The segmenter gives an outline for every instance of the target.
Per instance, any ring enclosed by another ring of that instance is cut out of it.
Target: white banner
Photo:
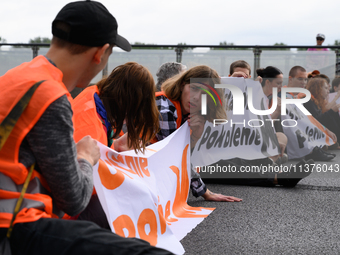
[[[221,83],[233,85],[241,90],[244,101],[241,105],[233,100],[233,94],[229,89],[225,89],[225,95],[227,107],[227,120],[223,120],[215,121],[218,125],[206,121],[203,133],[201,137],[196,144],[192,154],[191,160],[192,166],[204,166],[212,164],[222,160],[234,158],[253,159],[263,158],[279,154],[279,144],[273,127],[273,123],[269,115],[256,115],[249,110],[248,99],[248,89],[252,89],[253,107],[257,110],[268,110],[268,100],[264,94],[260,83],[249,79],[237,78],[221,78]],[[237,106],[238,111],[240,107],[244,107],[244,114],[238,115],[233,113]],[[237,100],[242,100],[242,98],[237,98]]]
[[[335,98],[338,93],[336,92],[332,92],[334,93],[330,93],[328,97],[328,102],[330,102]],[[336,101],[336,104],[340,104],[340,99],[339,97]],[[339,109],[339,116],[340,114],[340,107]]]
[[[294,105],[287,105],[287,115],[281,116],[282,120],[289,120],[285,123],[291,127],[283,127],[283,133],[287,136],[288,140],[287,149],[289,159],[300,158],[310,153],[314,147],[334,144],[334,142],[326,133],[326,129],[313,117],[311,115],[307,116],[302,113],[301,110]],[[292,121],[288,121],[291,120],[295,120],[297,125],[294,128],[289,125],[293,125]]]
[[[143,239],[155,246],[166,249],[176,254],[184,254],[184,249],[179,241],[215,209],[211,208],[191,207],[186,203],[189,192],[190,178],[190,156],[189,140],[190,130],[186,122],[182,127],[164,140],[147,147],[145,154],[136,155],[133,151],[119,153],[99,143],[102,157],[94,168],[94,185],[112,231],[124,237],[135,237]]]

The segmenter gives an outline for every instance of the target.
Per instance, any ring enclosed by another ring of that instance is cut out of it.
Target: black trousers
[[[124,238],[117,235],[108,230],[100,228],[99,226],[89,221],[69,220],[65,220],[44,218],[35,222],[25,223],[18,223],[14,225],[12,235],[10,239],[11,249],[13,255],[55,255],[70,254],[74,255],[79,254],[83,255],[88,254],[104,255],[113,254],[124,254],[129,255],[138,254],[172,254],[171,252],[151,246],[148,242],[134,238]],[[7,229],[0,228],[0,241],[6,236]]]

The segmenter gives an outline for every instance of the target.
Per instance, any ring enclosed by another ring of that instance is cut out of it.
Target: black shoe
[[[291,169],[287,172],[279,173],[277,176],[278,184],[287,187],[295,187],[298,182],[302,179],[310,175],[312,171],[313,166],[310,164],[315,164],[314,160],[310,159],[306,161],[304,160],[303,160],[297,163],[295,167],[289,168]]]
[[[326,151],[322,150],[324,154],[331,155],[335,157],[336,157],[336,154]]]
[[[330,146],[328,146],[328,150],[339,150],[340,148],[340,146],[338,142],[336,142],[336,143]]]
[[[313,159],[315,161],[329,161],[333,159],[336,155],[335,154],[331,154],[327,152],[326,152],[319,147],[316,146],[311,153],[305,156],[305,160]]]

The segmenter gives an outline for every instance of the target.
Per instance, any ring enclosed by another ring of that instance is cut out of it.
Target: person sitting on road
[[[301,66],[295,66],[290,69],[289,74],[288,84],[287,87],[291,87],[292,88],[296,87],[305,88],[308,81],[307,74],[307,72],[305,68]],[[311,153],[305,156],[305,159],[313,159],[316,161],[328,161],[333,159],[336,155],[331,153],[326,152],[320,148],[316,146]],[[302,93],[288,93],[286,94],[287,98],[300,98],[306,96]],[[325,125],[327,135],[332,138],[333,141],[337,142],[337,137],[334,132],[333,132],[328,128]],[[318,121],[317,118],[316,121]]]
[[[171,252],[151,246],[148,242],[135,238],[125,238],[104,229],[89,221],[64,220],[83,211],[90,200],[93,189],[93,167],[100,159],[100,151],[95,140],[87,136],[75,143],[73,136],[73,124],[70,92],[77,86],[85,88],[97,74],[105,67],[112,52],[112,47],[117,46],[126,51],[131,51],[131,46],[128,41],[117,33],[117,21],[102,3],[91,1],[79,1],[69,3],[60,10],[52,24],[52,43],[45,56],[37,56],[32,61],[21,64],[0,77],[0,123],[8,116],[11,109],[25,93],[38,86],[29,102],[0,151],[0,195],[0,242],[7,239],[10,227],[14,221],[12,236],[8,239],[13,254],[53,254],[111,254],[117,251],[118,254],[172,254]],[[17,214],[13,213],[22,190],[24,194],[23,202]],[[22,189],[26,179],[28,183],[27,191]]]
[[[129,62],[115,68],[108,77],[101,80],[95,85],[89,87],[84,90],[74,99],[73,106],[75,125],[74,139],[77,141],[88,135],[105,145],[119,152],[129,150],[130,148],[136,151],[144,151],[145,147],[154,138],[154,131],[159,129],[158,112],[155,100],[155,86],[153,77],[147,68],[135,62]],[[110,229],[104,212],[99,201],[96,193],[92,195],[89,205],[86,208],[77,218],[80,220],[88,220],[94,222],[104,228]],[[128,132],[118,138],[125,123]]]
[[[340,120],[339,111],[340,105],[333,101],[333,104],[329,110],[326,109],[327,98],[329,93],[328,86],[326,82],[323,78],[313,78],[309,80],[309,81],[306,87],[311,93],[312,98],[308,102],[304,103],[304,105],[308,111],[312,114],[312,116],[316,119],[323,125],[333,132],[334,132],[337,138],[337,141],[340,137]]]
[[[190,138],[196,140],[192,140],[192,145],[198,140],[194,138],[200,137],[205,120],[199,113],[201,109],[200,100],[193,102],[192,97],[199,95],[195,92],[200,91],[199,87],[203,85],[198,83],[190,84],[190,78],[202,79],[209,84],[209,80],[214,79],[216,84],[220,83],[220,78],[216,71],[205,65],[201,65],[190,69],[178,76],[171,78],[164,82],[161,88],[163,92],[156,92],[156,102],[159,112],[160,129],[156,136],[158,141],[162,140],[178,129],[183,124],[188,120],[192,132]],[[197,172],[192,171],[191,188],[193,195],[196,197],[202,196],[206,200],[218,201],[237,202],[242,200],[231,196],[227,196],[220,194],[216,194],[207,189]],[[208,106],[211,116],[219,116],[226,119],[226,115],[222,106],[220,104],[217,108],[209,106],[214,103],[208,99]]]

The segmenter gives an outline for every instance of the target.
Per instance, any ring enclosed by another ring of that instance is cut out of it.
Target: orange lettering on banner
[[[146,176],[150,177],[150,174],[147,168],[148,165],[147,158],[139,158],[139,162],[141,169]]]
[[[135,172],[128,168],[124,168],[118,165],[118,163],[124,164],[124,160],[122,156],[120,155],[119,154],[117,158],[115,158],[112,154],[111,158],[109,155],[109,151],[107,151],[106,154],[106,156],[109,162],[111,162],[108,164],[115,166],[113,167],[119,168],[123,170],[127,171],[133,174],[137,174]],[[129,177],[132,179],[130,176]]]
[[[112,222],[115,233],[123,237],[136,237],[136,233],[134,224],[130,217],[127,215],[119,215],[121,216],[117,217],[115,221]],[[128,236],[125,236],[123,229],[127,229],[128,231]]]
[[[155,246],[157,243],[157,221],[156,216],[153,210],[149,209],[144,209],[140,215],[137,224],[138,232],[141,239],[148,241],[151,245]],[[148,235],[145,230],[145,225],[149,223],[150,231]]]
[[[110,190],[113,190],[117,188],[123,183],[125,178],[123,173],[120,170],[116,169],[117,173],[116,174],[112,174],[109,169],[107,165],[100,159],[99,160],[98,173],[102,184],[103,184],[104,187]]]
[[[179,173],[179,169],[175,166],[171,166],[170,169],[176,174],[177,178],[177,183],[176,194],[172,210],[174,215],[179,218],[199,218],[206,217],[209,215],[198,215],[194,212],[197,211],[202,211],[202,208],[196,207],[191,207],[186,203],[188,194],[189,186],[189,179],[187,171],[187,154],[188,148],[188,144],[183,151],[182,158],[182,166],[181,164],[182,172],[182,178],[180,178]],[[203,209],[213,210],[213,208],[205,208]]]
[[[175,222],[179,220],[175,218],[170,218],[171,211],[170,202],[170,201],[168,201],[165,208],[165,218],[169,225],[171,225],[170,221],[171,222]]]
[[[127,156],[125,156],[125,161],[127,166],[131,168],[134,172],[135,173],[142,178],[144,177],[143,174],[149,177],[150,175],[150,174],[147,168],[148,165],[147,160],[146,158],[142,158]]]
[[[309,115],[307,116],[311,123],[315,125],[318,128],[324,133],[325,133],[326,137],[326,142],[329,146],[330,144],[330,138],[326,132],[326,130],[320,122],[316,120],[313,116]]]
[[[128,156],[126,156],[125,159],[126,165],[135,172],[138,176],[142,177],[142,175],[136,165],[138,164],[135,164],[134,157]]]
[[[140,238],[144,240],[149,242],[149,243],[154,246],[158,243],[157,226],[157,219],[155,214],[153,210],[146,208],[141,213],[138,219],[137,224],[137,230]],[[121,215],[112,223],[115,233],[123,237],[136,237],[136,229],[134,223],[131,218],[127,215]],[[166,229],[166,224],[164,220],[160,217],[161,227],[161,234],[164,234]],[[149,233],[146,233],[145,228],[148,223],[150,229]],[[124,229],[128,230],[128,236],[125,236]],[[164,228],[161,226],[164,225]]]
[[[164,234],[166,230],[166,223],[165,219],[163,215],[163,209],[161,204],[159,204],[158,207],[158,212],[160,221],[161,233],[162,234]]]

